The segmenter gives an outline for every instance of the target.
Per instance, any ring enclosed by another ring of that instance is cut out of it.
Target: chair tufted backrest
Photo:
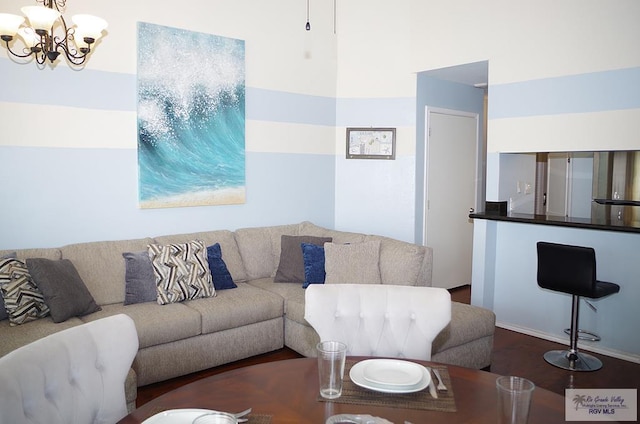
[[[319,284],[308,286],[305,295],[305,319],[318,333],[322,341],[330,340],[344,342],[347,346],[347,356],[371,356],[431,360],[431,342],[451,320],[451,299],[448,291],[440,288],[370,284]]]
[[[113,424],[127,415],[125,392],[125,379],[138,349],[138,338],[133,320],[126,315],[120,314],[84,324],[52,334],[15,350],[0,358],[0,424],[42,423],[51,424],[81,424],[96,423]]]

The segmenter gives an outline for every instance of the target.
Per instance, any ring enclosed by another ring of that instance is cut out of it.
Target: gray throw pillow
[[[71,261],[67,259],[57,260],[52,260],[41,258],[32,258],[26,260],[27,267],[35,283],[42,292],[46,303],[50,310],[50,314],[54,322],[59,323],[76,316],[83,316],[101,310],[90,293]]]
[[[381,284],[381,279],[379,265],[380,240],[359,243],[347,244],[339,244],[329,243],[325,244],[325,269],[326,273],[325,284]]]
[[[156,301],[157,297],[157,290],[155,277],[151,261],[149,257],[148,251],[134,253],[128,252],[122,254],[125,260],[125,294],[124,305]]]
[[[323,246],[324,243],[333,241],[331,237],[299,236],[281,235],[281,249],[279,265],[274,278],[274,282],[289,282],[302,283],[305,281],[304,262],[302,248],[303,243]]]

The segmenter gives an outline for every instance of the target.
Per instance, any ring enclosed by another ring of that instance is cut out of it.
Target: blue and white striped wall
[[[626,68],[491,85],[489,99],[489,152],[499,152],[631,150],[640,149],[640,67]]]
[[[0,248],[46,247],[85,241],[132,238],[180,232],[292,223],[308,220],[332,228],[335,218],[335,35],[331,29],[333,14],[331,5],[315,5],[313,16],[314,31],[307,33],[304,29],[306,4],[292,0],[282,2],[277,7],[257,0],[241,3],[222,0],[206,2],[187,1],[180,4],[160,5],[150,0],[140,0],[135,6],[119,1],[84,0],[67,2],[67,18],[76,13],[90,13],[103,17],[109,22],[108,35],[99,42],[85,69],[71,71],[62,58],[55,68],[37,69],[35,64],[15,64],[0,47],[0,170],[2,206],[0,210]],[[139,209],[138,204],[136,92],[136,24],[141,21],[246,40],[246,203],[241,205],[156,209]],[[9,0],[2,3],[1,12],[18,13],[24,1]]]
[[[335,100],[327,97],[294,94],[248,87],[246,109],[247,126],[246,163],[247,201],[244,205],[159,209],[139,209],[137,190],[136,75],[89,70],[74,72],[65,68],[41,71],[0,59],[0,74],[20,83],[8,85],[0,92],[0,111],[3,121],[0,146],[2,189],[3,206],[0,213],[0,244],[2,248],[17,248],[33,246],[52,246],[81,241],[138,237],[176,232],[288,223],[310,220],[320,225],[333,226],[335,172],[334,145]]]

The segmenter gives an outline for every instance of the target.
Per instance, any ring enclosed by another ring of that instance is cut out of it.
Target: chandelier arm
[[[33,51],[28,51],[30,52],[24,54],[20,54],[16,53],[10,48],[9,43],[10,40],[3,37],[2,40],[5,41],[6,47],[9,53],[10,53],[14,56],[20,58],[26,58],[30,56],[36,52]]]
[[[46,60],[46,55],[44,51],[39,52],[38,53],[34,52],[34,54],[36,61],[39,65],[41,65],[45,64]]]
[[[78,51],[70,48],[65,41],[70,39],[68,37],[58,42],[56,36],[55,49],[56,51],[61,50],[63,51],[67,59],[68,60],[75,65],[80,65],[84,63],[87,57],[88,52],[80,55],[75,54],[73,53]]]

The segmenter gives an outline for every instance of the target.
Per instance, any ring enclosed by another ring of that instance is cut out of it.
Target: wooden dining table
[[[197,380],[165,394],[143,405],[121,420],[122,424],[142,423],[146,419],[163,411],[185,408],[198,408],[232,412],[238,412],[252,407],[249,423],[292,424],[310,423],[323,424],[331,416],[338,414],[361,414],[380,417],[397,424],[411,423],[415,424],[464,423],[497,423],[497,407],[496,374],[478,370],[424,361],[413,361],[425,366],[438,367],[446,373],[449,391],[440,395],[449,397],[449,410],[427,409],[416,409],[395,403],[394,394],[389,395],[371,392],[371,395],[385,400],[385,404],[371,404],[365,395],[363,404],[342,402],[348,399],[326,400],[319,398],[317,360],[313,358],[302,358],[265,363],[241,368]],[[536,386],[533,395],[528,424],[552,424],[565,422],[565,397]],[[368,358],[349,357],[347,361],[352,364]],[[432,402],[428,388],[419,394]],[[352,383],[345,371],[345,386]]]

